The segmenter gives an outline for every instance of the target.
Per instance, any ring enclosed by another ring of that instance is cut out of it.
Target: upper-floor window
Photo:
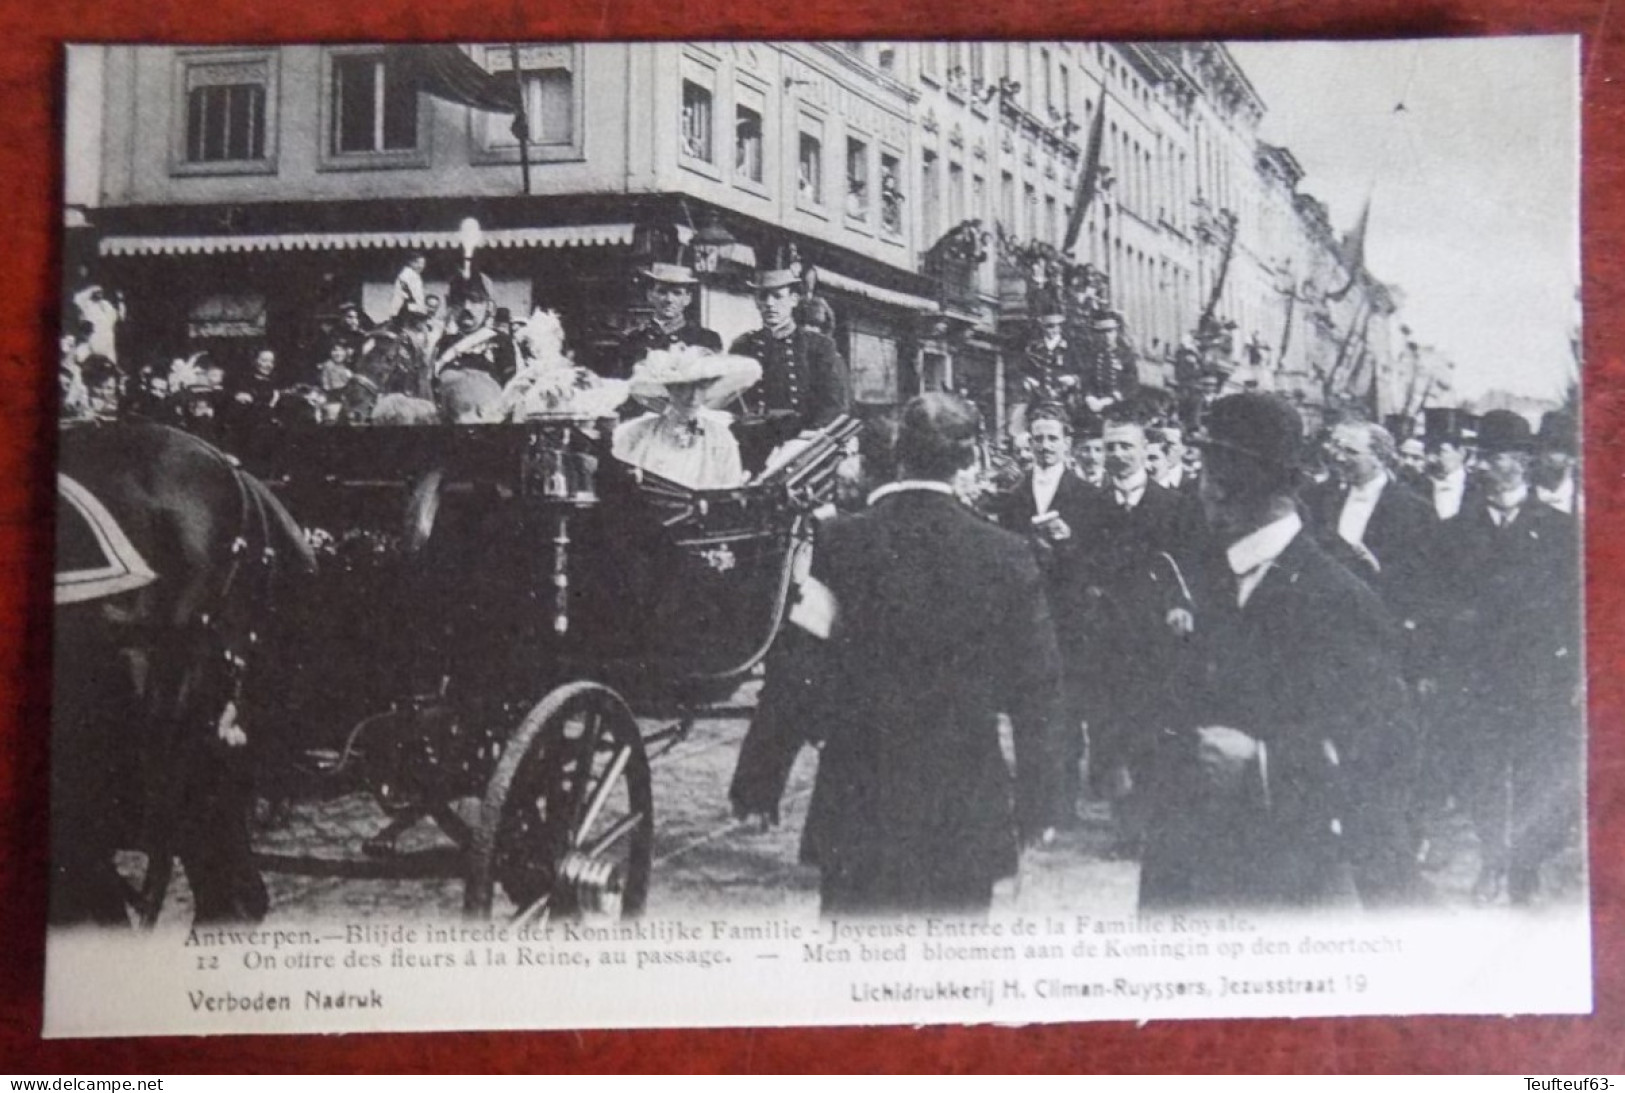
[[[275,152],[275,60],[273,54],[210,53],[198,55],[181,54],[177,76],[180,111],[174,146],[174,168],[181,173],[209,173],[271,170]]]
[[[735,170],[738,178],[761,184],[764,179],[764,139],[762,113],[760,109],[740,102],[736,107],[735,148]]]
[[[483,67],[505,80],[511,80],[517,53],[529,149],[541,160],[570,158],[580,150],[580,107],[578,90],[578,47],[568,44],[529,44],[517,47],[492,45],[483,48]],[[487,153],[500,153],[503,159],[517,158],[518,143],[511,115],[493,112],[477,112],[476,121],[484,126],[482,149]]]
[[[926,150],[922,154],[921,179],[921,228],[924,233],[927,246],[934,244],[943,232],[941,221],[941,182],[938,157],[934,151]]]
[[[817,135],[805,131],[800,134],[798,152],[798,199],[801,204],[823,205],[823,174],[822,141]]]
[[[188,115],[187,160],[194,163],[257,160],[264,158],[265,138],[265,85],[259,82],[209,84],[192,88],[188,95]]]
[[[880,181],[880,215],[882,229],[888,234],[894,236],[903,234],[903,216],[904,194],[899,156],[883,152],[881,156]]]
[[[846,171],[847,184],[846,211],[848,216],[860,219],[867,217],[871,202],[869,156],[868,143],[850,136],[847,140]]]
[[[714,161],[713,96],[711,90],[692,80],[684,79],[682,93],[681,135],[682,151],[685,156],[709,163]]]
[[[331,93],[332,111],[330,141],[331,152],[336,155],[413,151],[418,147],[419,123],[418,91],[395,66],[389,65],[383,51],[336,55],[332,60]]]

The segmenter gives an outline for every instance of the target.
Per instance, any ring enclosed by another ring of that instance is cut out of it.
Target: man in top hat
[[[955,395],[933,393],[916,397],[904,408],[895,444],[899,479],[873,491],[866,511],[821,526],[811,564],[821,610],[803,616],[825,636],[814,688],[824,745],[804,831],[802,858],[820,869],[821,911],[826,915],[921,913],[986,914],[996,879],[1016,873],[1020,845],[1041,838],[1046,826],[1055,760],[1049,734],[1059,701],[1059,661],[1042,579],[1027,542],[979,518],[955,498],[951,482],[973,462],[980,421],[975,409]],[[1015,762],[1013,776],[1000,744],[1000,713],[1010,717]]]
[[[698,346],[720,353],[722,349],[721,336],[691,318],[689,314],[697,281],[695,274],[685,264],[653,262],[639,272],[644,284],[650,314],[625,333],[622,340],[620,357],[621,375],[629,375],[633,367],[653,350],[669,350],[679,346]]]
[[[1528,481],[1534,441],[1528,422],[1514,412],[1498,410],[1485,413],[1478,429],[1478,466],[1484,487],[1442,531],[1451,565],[1438,571],[1446,604],[1443,641],[1449,672],[1441,682],[1442,699],[1454,705],[1457,744],[1468,761],[1469,803],[1481,848],[1481,871],[1474,895],[1485,901],[1498,897],[1503,885],[1514,904],[1530,903],[1540,891],[1540,866],[1562,848],[1581,806],[1582,724],[1579,545],[1575,519],[1536,499]]]
[[[1578,431],[1574,417],[1566,411],[1552,411],[1543,415],[1535,440],[1535,456],[1531,468],[1531,479],[1537,499],[1569,515],[1578,515],[1580,511],[1577,465]]]
[[[1202,507],[1218,548],[1192,582],[1194,622],[1182,647],[1192,663],[1173,695],[1148,769],[1149,825],[1140,880],[1141,910],[1188,908],[1302,909],[1349,905],[1357,899],[1353,880],[1392,863],[1394,772],[1411,728],[1408,698],[1397,661],[1392,622],[1373,591],[1326,555],[1303,525],[1295,497],[1304,445],[1302,420],[1289,401],[1249,391],[1220,399],[1212,406],[1203,445]]]
[[[760,470],[774,447],[800,433],[828,425],[850,411],[851,395],[849,371],[833,340],[825,334],[800,326],[795,319],[801,263],[793,246],[760,250],[753,285],[762,327],[736,338],[729,353],[757,359],[763,370],[763,380],[740,398],[740,405],[750,421],[741,437],[747,470]]]
[[[1428,407],[1424,411],[1424,436],[1430,497],[1439,520],[1451,520],[1461,511],[1472,485],[1468,472],[1474,420],[1466,412],[1453,408]]]

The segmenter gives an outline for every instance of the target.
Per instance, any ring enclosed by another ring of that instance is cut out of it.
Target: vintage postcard
[[[1589,1013],[1591,1004],[1581,560],[1577,38],[1328,43],[830,42],[83,44],[67,49],[47,1032],[49,1036],[438,1029],[1052,1021],[1301,1015]]]

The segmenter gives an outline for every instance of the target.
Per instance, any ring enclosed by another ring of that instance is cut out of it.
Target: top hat
[[[494,310],[493,322],[499,324],[512,322],[512,314],[511,309],[504,307],[499,307]]]
[[[802,271],[802,261],[795,243],[774,243],[755,248],[755,272],[752,278],[752,287],[757,291],[769,291],[799,283]]]
[[[1414,422],[1411,415],[1400,413],[1386,415],[1382,422],[1383,426],[1396,443],[1401,443],[1411,437],[1413,432]]]
[[[1540,450],[1560,452],[1570,455],[1578,454],[1578,428],[1574,415],[1566,411],[1558,410],[1544,414],[1535,437],[1535,447]]]
[[[1483,415],[1478,425],[1477,444],[1480,453],[1525,452],[1532,450],[1534,443],[1533,431],[1527,420],[1522,415],[1506,410],[1492,410]]]
[[[1288,470],[1299,468],[1304,448],[1304,430],[1302,417],[1291,403],[1275,395],[1250,391],[1223,397],[1215,401],[1208,411],[1204,431],[1190,439],[1195,445],[1223,449],[1247,456],[1264,464]]]
[[[1473,441],[1475,432],[1475,418],[1459,408],[1441,407],[1428,407],[1423,410],[1424,439],[1428,444],[1449,443],[1459,445]]]
[[[1074,440],[1098,440],[1103,438],[1104,430],[1104,419],[1098,414],[1091,412],[1078,414],[1074,423]]]

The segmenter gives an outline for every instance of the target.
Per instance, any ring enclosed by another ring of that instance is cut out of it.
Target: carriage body
[[[667,718],[661,737],[683,732],[695,713],[732,695],[768,651],[786,617],[796,568],[810,545],[814,511],[834,494],[837,463],[858,425],[839,421],[754,482],[736,489],[696,491],[625,466],[609,455],[613,421],[558,416],[517,424],[325,427],[280,432],[256,460],[319,547],[323,572],[289,610],[281,721],[304,736],[293,747],[359,761],[366,782],[394,820],[369,849],[428,814],[469,853],[468,909],[484,915],[504,893],[516,913],[640,909],[647,890],[652,818],[645,718]],[[455,805],[472,797],[481,803],[477,819]]]

